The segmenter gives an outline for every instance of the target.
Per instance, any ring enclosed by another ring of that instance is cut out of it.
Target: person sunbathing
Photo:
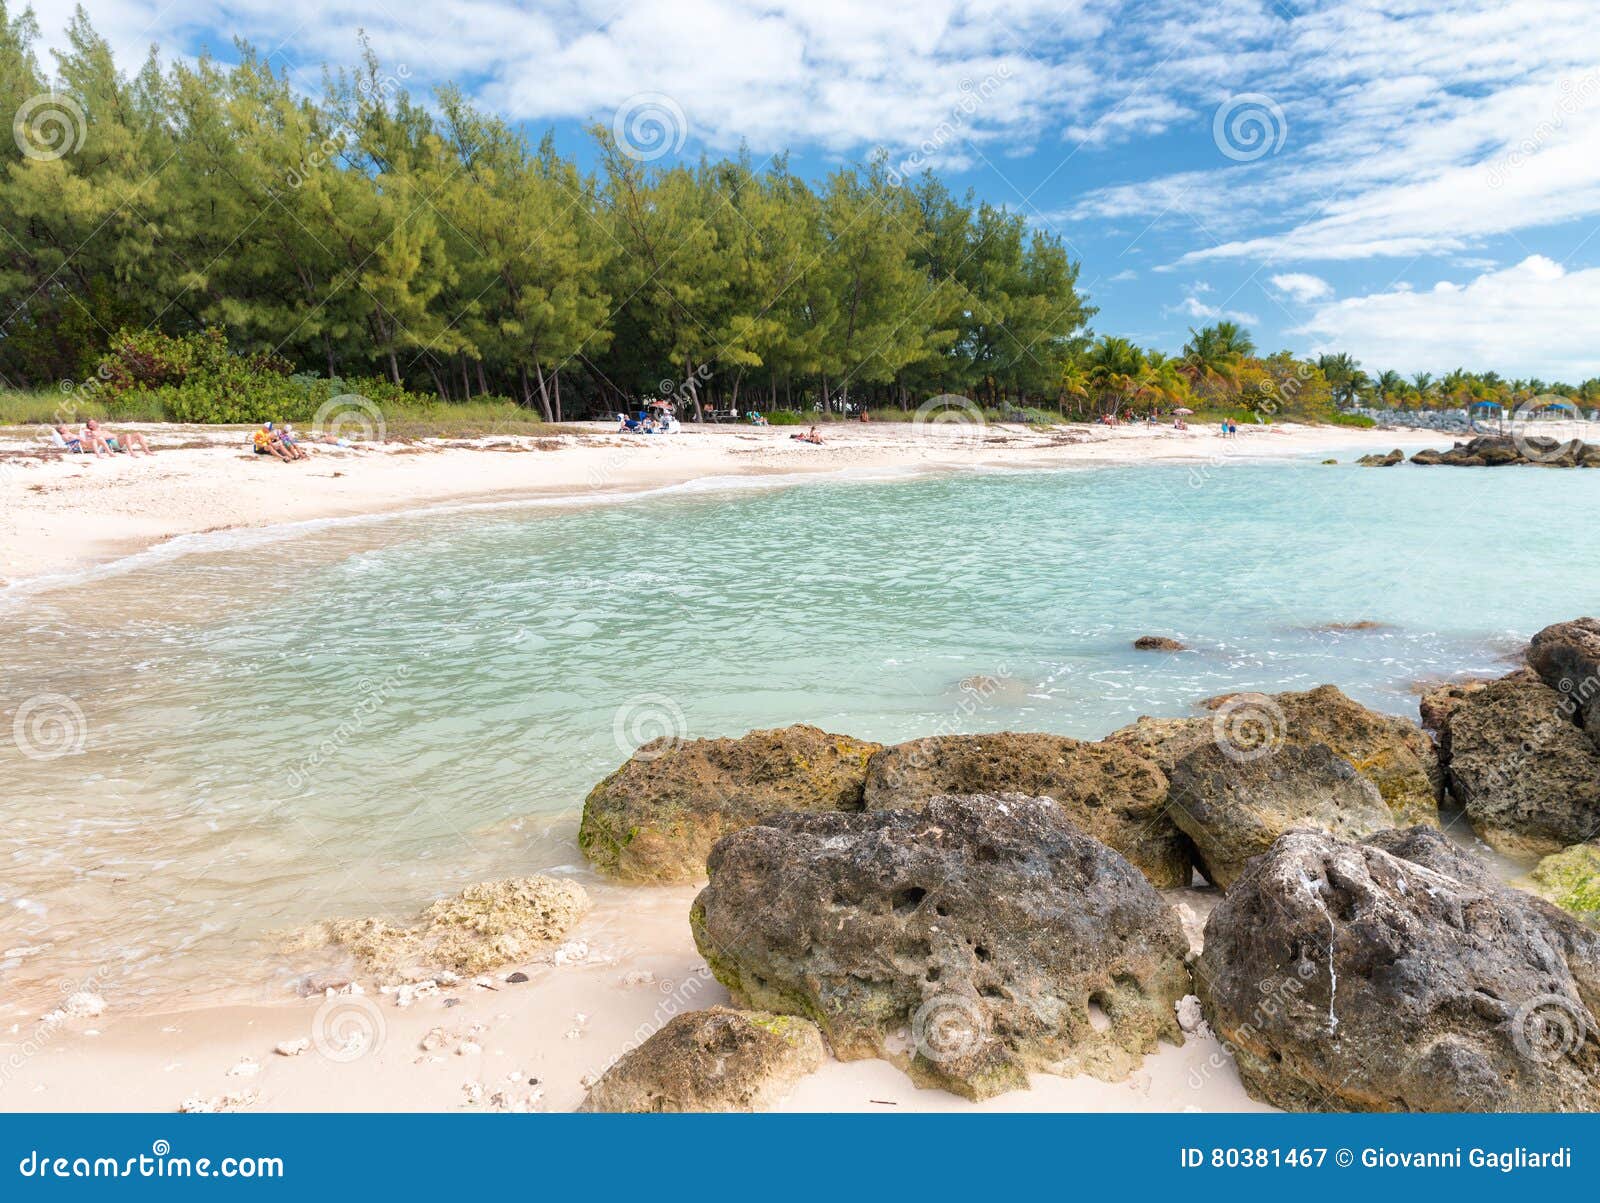
[[[791,439],[815,445],[822,445],[823,441],[819,433],[817,427],[813,425],[806,434],[795,434],[791,435]]]
[[[90,419],[85,424],[85,430],[99,455],[99,446],[104,446],[109,453],[128,453],[132,458],[135,454],[135,448],[147,456],[152,454],[143,435],[135,431],[127,431],[115,435],[99,425],[98,420]]]
[[[72,454],[86,454],[82,439],[70,433],[64,425],[58,423],[52,427],[52,441],[55,446]]]

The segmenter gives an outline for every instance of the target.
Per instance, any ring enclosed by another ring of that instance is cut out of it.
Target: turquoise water
[[[1507,655],[1541,625],[1598,609],[1600,548],[1585,529],[1600,500],[1600,472],[1330,469],[1311,461],[1007,472],[765,488],[701,487],[609,506],[507,506],[191,542],[189,554],[152,556],[117,573],[0,605],[7,724],[29,699],[30,750],[69,754],[35,759],[0,744],[7,784],[0,803],[0,994],[20,1010],[90,974],[113,1004],[268,995],[285,990],[286,967],[268,955],[267,933],[330,914],[404,913],[480,877],[578,867],[573,835],[583,794],[641,739],[655,734],[717,735],[800,721],[890,742],[934,731],[1037,729],[1095,738],[1141,714],[1178,714],[1220,690],[1305,688],[1328,680],[1378,708],[1415,716],[1414,682],[1442,674],[1505,672]],[[1133,653],[1129,641],[1145,632],[1179,636],[1196,650],[1177,655]],[[1343,634],[1317,628],[1357,620],[1387,626]]]

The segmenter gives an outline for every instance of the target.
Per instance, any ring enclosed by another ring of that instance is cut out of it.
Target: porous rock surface
[[[766,1110],[780,1100],[802,1076],[816,1071],[822,1064],[825,1049],[816,1025],[800,1017],[713,1007],[676,1015],[641,1044],[615,1061],[591,1088],[579,1110],[589,1112],[659,1113],[666,1112],[745,1112]]]
[[[644,745],[621,767],[594,787],[585,802],[578,838],[580,848],[597,869],[621,879],[644,882],[693,881],[703,876],[706,856],[718,838],[780,811],[860,810],[867,764],[880,745],[801,724],[778,729],[753,731],[739,738],[702,739],[679,743],[661,739]]]
[[[1191,877],[1191,849],[1166,811],[1167,778],[1157,764],[1128,745],[1106,741],[1093,743],[1051,734],[1001,733],[926,737],[885,748],[869,763],[863,798],[868,810],[918,808],[937,795],[1016,794],[1053,798],[1072,822],[1122,854],[1159,887],[1188,885]]]
[[[1541,900],[1497,883],[1492,873],[1431,829],[1413,828],[1354,843],[1321,832],[1291,831],[1248,867],[1210,916],[1195,976],[1207,1020],[1234,1054],[1243,1084],[1254,1097],[1290,1110],[1411,1111],[1600,1110],[1600,937]]]
[[[723,839],[709,858],[710,881],[692,906],[691,925],[698,948],[737,1004],[814,1019],[838,1058],[886,1057],[902,1065],[916,1081],[978,1099],[1027,1085],[1027,1071],[1082,1072],[1117,1081],[1163,1038],[1182,1043],[1174,1006],[1189,990],[1186,939],[1174,912],[1127,859],[1073,825],[1066,808],[1047,798],[981,796],[936,798],[919,810],[780,815]]]

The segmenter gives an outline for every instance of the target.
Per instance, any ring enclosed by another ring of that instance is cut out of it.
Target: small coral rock
[[[393,975],[416,967],[473,974],[528,958],[531,954],[560,940],[591,906],[587,893],[574,881],[541,875],[473,884],[454,897],[430,904],[414,924],[399,926],[380,919],[351,919],[327,921],[297,933],[290,945],[291,950],[331,944],[347,950],[368,972]]]
[[[781,1099],[801,1077],[820,1068],[825,1053],[817,1025],[796,1016],[713,1008],[678,1015],[638,1046],[620,1057],[590,1090],[580,1110],[590,1112],[744,1112],[766,1110]]]

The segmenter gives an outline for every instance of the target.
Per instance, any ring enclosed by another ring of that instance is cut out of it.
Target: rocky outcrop
[[[1482,679],[1462,682],[1449,682],[1425,688],[1418,705],[1423,729],[1433,732],[1442,739],[1447,734],[1449,717],[1460,702],[1483,689],[1488,682]]]
[[[1526,653],[1527,664],[1546,685],[1563,695],[1569,700],[1572,717],[1594,738],[1600,738],[1600,620],[1586,617],[1548,626],[1533,636]]]
[[[396,925],[382,919],[339,919],[316,924],[292,935],[285,949],[292,954],[330,945],[350,954],[364,971],[381,976],[416,969],[474,974],[526,959],[562,939],[591,905],[588,895],[576,881],[545,876],[531,876],[472,884],[456,896],[432,903],[413,924]]]
[[[660,1113],[665,1112],[745,1112],[766,1110],[779,1101],[801,1077],[820,1068],[825,1054],[818,1027],[804,1018],[714,1007],[677,1015],[637,1047],[621,1056],[591,1088],[579,1110],[586,1112]]]
[[[1178,652],[1188,650],[1186,645],[1175,639],[1163,636],[1145,635],[1135,639],[1133,643],[1134,650],[1151,651]]]
[[[1103,743],[1125,747],[1139,755],[1154,761],[1163,772],[1169,774],[1177,762],[1192,751],[1213,741],[1213,724],[1210,717],[1183,717],[1173,718],[1142,716],[1132,724],[1118,729],[1105,737]]]
[[[1254,1097],[1290,1110],[1409,1111],[1541,1111],[1600,1110],[1600,933],[1591,932],[1540,900],[1497,884],[1435,832],[1388,832],[1372,844],[1354,844],[1322,833],[1290,832],[1250,865],[1210,915],[1195,982],[1208,1022],[1232,1051],[1244,1085]]]
[[[1404,462],[1405,458],[1403,451],[1397,448],[1386,454],[1370,454],[1359,457],[1356,462],[1362,466],[1394,466]]]
[[[1026,1086],[1029,1069],[1120,1079],[1162,1038],[1181,1044],[1174,1006],[1189,990],[1185,937],[1175,914],[1129,861],[1072,824],[1068,809],[1049,799],[1014,797],[936,798],[919,811],[782,815],[721,840],[709,860],[710,880],[693,905],[690,921],[697,947],[738,1005],[812,1018],[840,1059],[886,1057],[903,1066],[917,1082],[979,1099]]]
[[[1428,450],[1419,452],[1410,459],[1413,464],[1479,467],[1483,466],[1532,465],[1551,467],[1600,467],[1600,446],[1588,444],[1576,439],[1562,440],[1536,435],[1509,436],[1487,435],[1456,443],[1447,451]]]
[[[739,738],[701,739],[679,744],[661,740],[644,745],[619,769],[597,785],[586,799],[578,837],[580,848],[597,869],[622,879],[649,882],[688,881],[703,877],[706,856],[717,839],[774,813],[793,811],[860,810],[867,763],[880,745],[802,725],[753,732]]]
[[[1590,927],[1600,928],[1600,844],[1584,843],[1545,857],[1520,884]]]
[[[884,748],[869,764],[864,793],[865,807],[870,810],[918,808],[934,796],[1014,793],[1056,799],[1069,819],[1128,858],[1158,887],[1188,885],[1191,875],[1190,845],[1164,810],[1168,781],[1157,764],[1123,744],[1082,742],[1061,735],[1006,733],[930,737]]]
[[[1437,801],[1442,783],[1434,750],[1428,738],[1414,724],[1395,716],[1382,714],[1356,703],[1330,684],[1307,691],[1266,695],[1234,694],[1207,699],[1202,705],[1213,711],[1213,731],[1220,745],[1247,748],[1257,738],[1263,747],[1285,742],[1303,746],[1324,742],[1378,788],[1397,825],[1437,824]]]
[[[1440,739],[1450,794],[1462,806],[1477,833],[1497,849],[1518,854],[1544,855],[1592,838],[1600,829],[1600,749],[1572,719],[1573,700],[1525,670],[1491,682],[1457,700],[1448,715]]]
[[[1251,858],[1267,852],[1282,833],[1294,828],[1309,828],[1356,840],[1393,826],[1393,819],[1377,788],[1325,744],[1287,745],[1263,757],[1235,758],[1212,742],[1187,755],[1172,770],[1169,797],[1173,818],[1194,843],[1199,868],[1212,883],[1225,889],[1235,881]]]

